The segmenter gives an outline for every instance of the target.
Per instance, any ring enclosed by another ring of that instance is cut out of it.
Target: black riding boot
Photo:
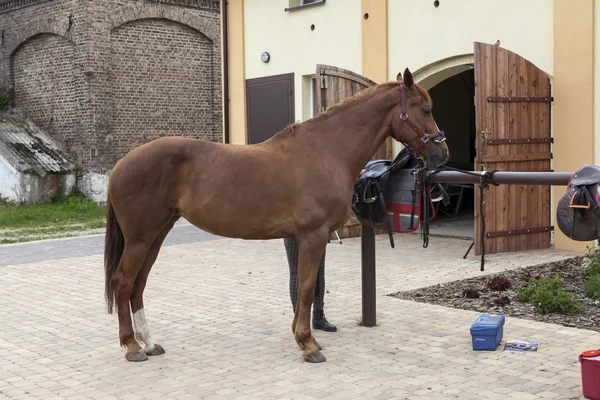
[[[333,332],[337,331],[337,327],[329,323],[326,319],[324,315],[323,311],[314,311],[313,314],[313,322],[312,320],[313,329],[318,329],[323,330],[329,332]]]

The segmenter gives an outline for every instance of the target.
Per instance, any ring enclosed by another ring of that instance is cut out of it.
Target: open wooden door
[[[328,107],[340,102],[346,98],[354,95],[366,88],[371,86],[375,86],[377,83],[367,78],[348,70],[332,66],[318,64],[316,72],[317,94],[317,113],[325,111]],[[373,159],[393,159],[393,138],[388,138],[376,153]]]
[[[474,55],[475,63],[476,149],[475,164],[479,170],[522,171],[550,171],[552,158],[550,121],[552,101],[549,76],[530,62],[516,54],[494,45],[475,43]],[[501,185],[489,187],[484,193],[485,241],[485,253],[496,253],[548,248],[551,240],[550,186]],[[479,187],[475,186],[475,254],[481,254],[481,217]]]
[[[353,96],[365,88],[376,85],[374,81],[348,70],[332,66],[318,64],[316,71],[317,113],[323,112],[329,107],[344,100],[345,98]],[[361,235],[360,223],[352,214],[342,229],[338,231],[340,238],[351,237],[357,237]],[[378,150],[372,159],[393,159],[393,138],[388,138]],[[383,233],[381,230],[376,233]]]

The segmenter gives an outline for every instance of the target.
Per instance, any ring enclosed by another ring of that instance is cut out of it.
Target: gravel
[[[408,291],[403,291],[388,295],[396,298],[439,305],[484,313],[492,313],[544,322],[559,324],[564,326],[600,331],[600,308],[593,299],[587,298],[584,293],[585,277],[584,266],[588,259],[580,256],[569,259],[551,263],[532,266],[491,275],[446,283]],[[530,278],[554,278],[559,277],[563,279],[563,286],[565,290],[573,294],[584,306],[584,312],[577,316],[567,316],[556,313],[542,314],[535,312],[532,304],[518,302],[514,299],[519,288],[526,285]],[[489,289],[486,283],[495,276],[503,276],[510,280],[512,288],[502,291]],[[465,289],[476,289],[479,293],[479,298],[466,298],[463,294]],[[508,305],[500,305],[494,304],[494,299],[507,295],[510,301]]]

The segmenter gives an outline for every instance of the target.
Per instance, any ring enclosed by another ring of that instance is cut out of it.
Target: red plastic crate
[[[582,382],[582,389],[584,397],[591,400],[600,400],[600,350],[589,350],[582,353],[579,358],[581,366]]]

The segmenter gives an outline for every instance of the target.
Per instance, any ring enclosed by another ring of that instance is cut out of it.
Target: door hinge
[[[321,89],[327,89],[327,80],[325,76],[321,76]]]
[[[553,97],[537,96],[490,96],[486,98],[488,102],[553,102]]]
[[[544,227],[528,228],[518,229],[502,231],[497,231],[485,233],[487,238],[494,238],[510,236],[531,234],[544,233],[550,232],[554,230],[554,226],[542,226]]]

